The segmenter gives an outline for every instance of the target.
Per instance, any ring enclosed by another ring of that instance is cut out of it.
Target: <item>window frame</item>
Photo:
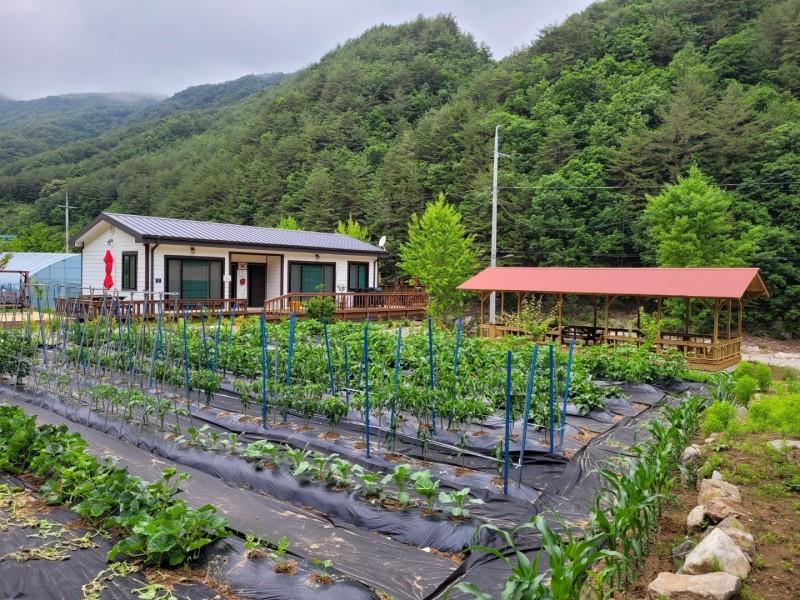
[[[356,290],[369,289],[370,287],[369,267],[370,263],[365,261],[348,261],[347,266],[347,290],[351,292]],[[351,287],[351,267],[355,267],[363,267],[365,270],[365,281],[366,285],[363,287]]]
[[[189,260],[215,262],[221,263],[220,274],[220,298],[207,298],[212,300],[225,298],[224,276],[225,272],[225,257],[201,256],[169,255],[164,255],[164,282],[163,287],[164,293],[169,293],[170,286],[169,261],[174,260],[179,261],[180,266],[179,273],[179,299],[184,300],[183,279],[183,273],[184,261]],[[209,290],[211,285],[211,279],[209,276]]]
[[[138,251],[122,251],[121,266],[121,289],[134,291],[138,290]],[[128,278],[129,280],[126,286],[126,259],[128,259]],[[132,263],[132,273],[131,270],[131,261]]]
[[[320,292],[323,293],[336,293],[336,268],[337,266],[335,262],[309,261],[288,261],[287,293],[290,294],[313,293],[319,293],[315,291],[310,292],[292,291],[292,268],[295,264],[300,266],[300,271],[301,289],[302,287],[302,266],[311,266],[332,267],[332,290]]]

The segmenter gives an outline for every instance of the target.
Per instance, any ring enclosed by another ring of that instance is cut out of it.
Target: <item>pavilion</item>
[[[609,326],[609,309],[615,300],[621,298],[655,299],[657,319],[661,320],[663,299],[682,299],[684,303],[684,331],[661,331],[654,344],[658,348],[673,348],[684,354],[692,367],[708,370],[722,370],[740,361],[744,310],[753,299],[770,296],[757,268],[616,268],[494,267],[485,269],[459,286],[460,290],[476,292],[480,300],[480,324],[483,335],[494,337],[525,332],[485,321],[485,302],[493,291],[499,294],[500,313],[504,312],[507,294],[511,296],[518,311],[524,299],[531,294],[553,297],[557,310],[557,324],[548,332],[547,338],[563,343],[574,339],[590,344],[642,343],[644,337],[639,327],[623,328]],[[591,325],[564,323],[563,299],[570,295],[593,298],[593,317]],[[701,301],[710,311],[711,329],[709,333],[691,332],[693,301]],[[602,316],[597,313],[602,300]]]

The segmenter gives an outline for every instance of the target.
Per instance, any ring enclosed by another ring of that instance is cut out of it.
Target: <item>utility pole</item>
[[[69,203],[69,195],[67,190],[66,192],[65,201],[65,205],[60,205],[58,206],[65,209],[65,252],[70,253],[69,234],[69,208],[76,208],[73,206],[71,207]]]
[[[493,163],[492,203],[491,243],[490,267],[496,267],[497,251],[497,219],[498,197],[498,187],[499,149],[499,131],[501,126],[497,125],[495,129]],[[489,304],[489,320],[490,324],[496,324],[496,292],[492,291],[490,295]]]

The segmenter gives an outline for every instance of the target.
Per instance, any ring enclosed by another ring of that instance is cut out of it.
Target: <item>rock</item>
[[[702,530],[705,519],[705,509],[703,505],[698,505],[691,510],[687,516],[687,531],[689,534]]]
[[[750,563],[746,556],[728,535],[719,528],[715,528],[687,555],[683,566],[678,573],[682,574],[695,575],[720,571],[728,573],[745,580],[750,572]]]
[[[721,434],[717,433],[712,433],[709,437],[704,440],[704,444],[710,444],[715,442],[719,440]]]
[[[686,555],[694,548],[695,544],[691,539],[686,539],[671,550],[671,554],[676,571],[682,566]]]
[[[701,481],[698,498],[698,504],[707,505],[714,501],[722,501],[728,503],[741,503],[741,496],[738,487],[722,480],[705,479]]]
[[[711,476],[711,480],[718,481],[722,481],[724,480],[722,475],[719,471],[715,470],[714,469]]]
[[[731,516],[744,516],[741,507],[737,504],[719,500],[715,500],[707,504],[703,505],[705,509],[705,513],[708,518],[715,523],[718,523]]]
[[[800,440],[772,440],[768,442],[769,446],[775,450],[780,452],[784,452],[789,449],[793,449],[800,448]]]
[[[729,516],[719,523],[717,527],[729,536],[733,541],[743,552],[751,562],[754,555],[755,547],[755,541],[754,537],[745,527],[737,516]]]
[[[648,586],[648,598],[656,600],[730,600],[737,595],[741,587],[741,581],[738,577],[725,573],[718,572],[699,575],[678,575],[662,571]]]
[[[680,457],[680,464],[692,464],[700,460],[701,454],[700,449],[695,445],[690,445],[683,451]]]
[[[742,406],[737,406],[736,409],[736,419],[739,421],[743,421],[747,419],[748,415],[748,410],[746,407]]]

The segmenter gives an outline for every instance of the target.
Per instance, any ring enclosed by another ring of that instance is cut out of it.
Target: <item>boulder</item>
[[[680,457],[680,463],[685,465],[692,464],[698,462],[701,456],[701,452],[698,446],[694,445],[690,445],[685,448]]]
[[[772,440],[767,443],[775,450],[783,452],[789,449],[795,449],[800,448],[800,440]]]
[[[750,563],[746,556],[728,535],[719,528],[715,528],[687,555],[683,566],[680,570],[679,574],[696,575],[721,571],[733,575],[742,579],[746,579],[750,571]]]
[[[731,516],[744,516],[741,507],[737,504],[720,500],[715,500],[711,502],[703,505],[705,509],[705,513],[708,518],[715,523],[718,523]]]
[[[705,520],[705,509],[703,505],[698,505],[691,510],[687,516],[687,532],[691,534],[696,532],[702,530]]]
[[[682,575],[662,572],[648,585],[648,598],[656,600],[729,600],[736,597],[741,587],[741,580],[737,577],[726,573],[718,572],[699,575]]]
[[[686,539],[678,545],[672,548],[671,554],[676,571],[682,566],[686,555],[694,548],[695,544],[691,539]]]
[[[748,415],[748,411],[747,407],[741,406],[737,406],[736,409],[736,419],[739,421],[744,421],[747,419]]]
[[[729,516],[719,523],[717,528],[726,533],[748,558],[751,562],[754,555],[755,547],[755,538],[745,527],[737,516]]]
[[[711,475],[711,480],[716,481],[723,481],[724,479],[722,475],[719,471],[715,470],[714,470]]]
[[[704,479],[700,484],[698,499],[698,504],[707,505],[714,501],[722,501],[728,503],[732,502],[739,504],[742,500],[738,487],[722,480]]]

